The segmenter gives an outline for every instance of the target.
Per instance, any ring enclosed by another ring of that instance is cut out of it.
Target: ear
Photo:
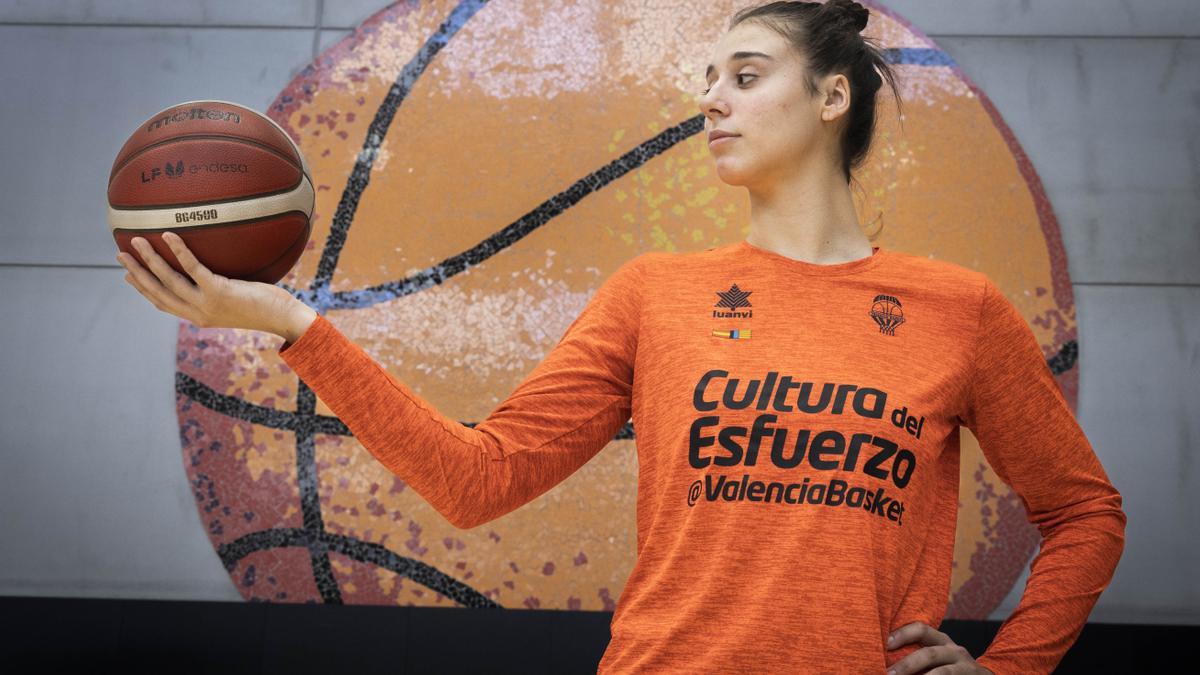
[[[820,84],[820,90],[823,96],[822,120],[827,121],[834,121],[848,112],[850,104],[850,90],[848,80],[844,74],[834,73],[823,79]]]

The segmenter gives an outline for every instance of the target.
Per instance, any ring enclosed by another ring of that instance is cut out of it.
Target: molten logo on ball
[[[146,126],[146,132],[152,132],[170,124],[200,119],[229,122],[235,124],[240,124],[241,120],[240,115],[234,111],[208,109],[194,107],[189,110],[176,111],[158,118]]]

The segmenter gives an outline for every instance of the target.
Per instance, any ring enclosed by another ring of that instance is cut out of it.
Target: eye
[[[745,77],[750,77],[755,78],[758,76],[753,74],[747,73],[741,73],[736,76],[738,79],[739,83],[741,82],[740,78]],[[707,88],[701,92],[701,95],[707,95],[711,89],[711,88]]]

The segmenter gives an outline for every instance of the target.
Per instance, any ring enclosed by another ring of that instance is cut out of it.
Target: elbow
[[[476,501],[465,505],[461,502],[455,504],[453,510],[439,511],[447,521],[458,529],[469,530],[497,519],[513,510],[515,506],[506,508],[500,504]]]
[[[429,503],[440,516],[445,520],[456,528],[465,530],[475,527],[476,523],[472,522],[458,505],[454,503],[449,503],[437,504],[431,501]]]
[[[469,530],[481,524],[460,514],[442,514],[448,522],[456,528],[462,530]]]
[[[452,525],[458,529],[463,530],[469,530],[474,528],[491,520],[486,514],[482,514],[478,509],[464,509],[460,505],[456,505],[452,510],[439,511],[444,518]]]
[[[1123,535],[1127,518],[1122,506],[1122,498],[1115,490],[1108,494],[1092,497],[1058,507],[1052,510],[1033,512],[1029,519],[1031,523],[1037,526],[1044,536],[1057,531],[1061,528],[1095,528]]]
[[[1114,488],[1114,494],[1109,503],[1109,507],[1100,514],[1108,516],[1108,522],[1100,527],[1117,540],[1116,549],[1118,558],[1123,553],[1128,517],[1123,508],[1123,501],[1121,495]]]
[[[1112,514],[1115,520],[1115,524],[1111,528],[1112,533],[1118,541],[1116,553],[1118,560],[1123,553],[1125,547],[1127,523],[1127,515],[1119,505]]]
[[[1127,523],[1127,517],[1118,499],[1116,503],[1110,502],[1102,507],[1079,512],[1037,523],[1043,540],[1054,539],[1057,535],[1072,536],[1065,533],[1089,534],[1094,537],[1098,537],[1108,542],[1109,548],[1118,559],[1123,552],[1125,544],[1125,534]]]
[[[491,521],[493,518],[472,516],[456,515],[454,519],[446,518],[450,523],[458,529],[463,530],[469,530]]]

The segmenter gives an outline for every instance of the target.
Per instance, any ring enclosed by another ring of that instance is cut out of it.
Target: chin
[[[732,186],[744,186],[753,182],[754,176],[754,172],[742,163],[737,161],[733,161],[729,158],[716,158],[715,166],[717,174],[721,181]]]

